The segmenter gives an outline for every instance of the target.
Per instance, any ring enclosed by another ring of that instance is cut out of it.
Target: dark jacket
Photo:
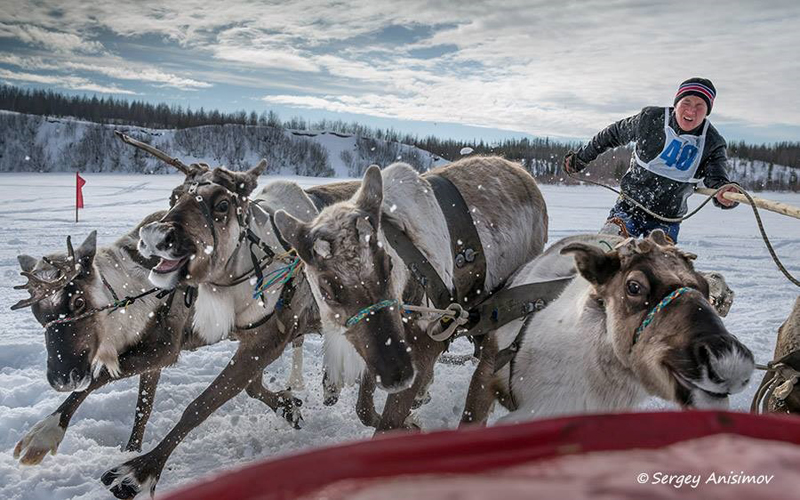
[[[664,107],[644,107],[640,113],[616,122],[602,130],[577,152],[578,159],[586,163],[593,161],[599,155],[609,149],[635,142],[636,151],[642,161],[649,162],[662,152],[665,145],[664,120]],[[688,209],[686,201],[693,191],[693,184],[673,180],[653,173],[637,164],[632,155],[630,167],[621,179],[621,188],[623,192],[654,212],[667,217],[678,217],[687,213]],[[695,178],[702,178],[705,186],[713,189],[730,182],[726,172],[727,161],[726,142],[713,125],[709,124],[700,163]],[[673,108],[669,108],[670,112],[669,126],[677,132],[686,134],[679,127],[676,121]],[[691,133],[700,136],[704,123]]]

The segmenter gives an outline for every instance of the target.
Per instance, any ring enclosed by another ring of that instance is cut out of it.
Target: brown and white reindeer
[[[279,357],[289,342],[306,333],[320,331],[318,311],[304,277],[292,275],[293,260],[288,247],[274,230],[271,213],[279,209],[289,210],[297,217],[311,219],[317,212],[315,202],[321,205],[348,198],[356,190],[358,183],[336,183],[304,190],[294,183],[281,181],[268,184],[254,200],[249,198],[263,169],[263,164],[246,172],[234,172],[221,168],[210,169],[205,165],[194,164],[187,167],[185,182],[173,191],[170,210],[159,220],[141,227],[139,247],[141,254],[159,258],[150,271],[150,281],[162,287],[195,286],[198,290],[192,328],[204,342],[214,342],[231,334],[240,342],[230,362],[205,391],[188,406],[175,426],[154,449],[106,472],[101,480],[118,498],[130,498],[145,490],[153,491],[165,464],[174,449],[190,431],[199,425],[218,408],[243,390],[264,392],[252,386],[252,380],[259,379],[265,367]],[[254,259],[260,263],[264,279],[277,274],[285,277],[256,299],[251,278],[254,273]],[[300,402],[287,391],[279,395],[287,413],[299,417]]]
[[[779,329],[774,352],[774,360],[762,379],[758,390],[751,405],[751,411],[756,412],[787,414],[800,414],[800,373],[800,295],[795,301],[792,311]]]
[[[176,362],[181,350],[196,348],[205,344],[185,323],[192,315],[192,309],[185,306],[184,288],[177,289],[174,294],[160,297],[152,293],[123,306],[126,297],[134,297],[154,288],[146,277],[158,259],[144,259],[136,251],[140,227],[163,217],[164,211],[149,216],[132,231],[110,245],[97,249],[95,231],[75,250],[69,240],[67,253],[49,255],[39,259],[25,255],[18,257],[31,297],[18,302],[12,309],[30,306],[35,317],[44,326],[47,355],[47,378],[54,390],[72,392],[57,410],[34,426],[17,444],[13,454],[25,465],[39,464],[48,452],[55,453],[76,410],[91,392],[115,380],[140,375],[140,380],[133,429],[124,451],[140,451],[147,421],[151,413],[161,369]],[[279,404],[280,396],[260,398],[277,412],[288,408]],[[258,376],[253,378],[251,393],[258,394],[262,379]],[[121,305],[90,314],[95,310],[115,303]],[[291,423],[299,417],[288,412],[284,415]]]
[[[473,292],[454,298],[460,303],[475,303],[500,286],[521,266],[540,253],[547,238],[547,214],[544,201],[534,180],[522,167],[498,157],[468,158],[421,175],[406,164],[396,163],[382,171],[374,166],[367,169],[359,191],[351,199],[326,207],[310,224],[282,210],[276,214],[276,223],[283,237],[294,247],[305,264],[305,273],[320,309],[326,342],[337,345],[341,361],[327,360],[330,372],[338,368],[357,374],[366,368],[369,375],[362,376],[362,390],[375,382],[390,393],[381,416],[371,408],[362,408],[361,419],[376,423],[378,431],[405,427],[416,396],[424,393],[432,379],[434,362],[447,345],[428,336],[429,317],[401,318],[402,304],[423,304],[433,295],[425,284],[432,276],[419,277],[420,269],[405,256],[420,252],[451,293],[461,281],[461,289]],[[464,227],[465,222],[476,230],[481,250],[463,249],[460,233],[452,234],[451,227]],[[477,252],[486,263],[485,272],[468,274],[461,271],[465,258],[473,261]],[[401,231],[417,250],[411,250],[392,235]],[[462,198],[467,213],[456,213],[448,208]],[[450,195],[442,184],[454,187],[458,195]],[[392,245],[405,246],[401,251]]]
[[[607,235],[589,235],[566,238],[554,244],[542,255],[520,270],[509,286],[574,275],[574,279],[557,299],[540,312],[502,327],[487,341],[486,350],[517,350],[510,363],[494,367],[491,358],[482,359],[475,376],[486,391],[473,393],[467,404],[473,413],[464,415],[463,423],[485,423],[496,398],[512,412],[500,421],[518,421],[545,416],[589,412],[620,411],[633,408],[652,395],[691,408],[727,408],[729,395],[742,391],[748,383],[754,368],[753,354],[727,330],[709,301],[709,286],[703,275],[695,271],[692,262],[696,257],[671,245],[659,229],[642,241]]]

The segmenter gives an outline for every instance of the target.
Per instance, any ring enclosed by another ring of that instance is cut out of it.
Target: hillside
[[[68,171],[147,173],[163,173],[171,171],[163,163],[117,139],[112,132],[116,129],[156,147],[187,162],[205,162],[213,166],[224,165],[234,169],[242,169],[255,165],[262,157],[268,160],[268,173],[322,177],[358,177],[372,163],[383,165],[402,160],[423,171],[446,161],[419,148],[395,142],[325,131],[299,131],[265,125],[211,125],[181,129],[157,129],[124,125],[115,126],[65,118],[57,118],[0,111],[0,172],[22,171],[35,172],[63,172]]]

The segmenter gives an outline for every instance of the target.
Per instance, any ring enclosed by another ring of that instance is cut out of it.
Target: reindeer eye
[[[222,200],[215,206],[215,210],[218,212],[227,212],[229,208],[229,201],[227,200]]]
[[[339,303],[336,299],[336,295],[334,293],[334,287],[331,282],[325,279],[319,280],[319,287],[324,299],[330,303]]]
[[[629,280],[626,285],[627,291],[629,295],[636,296],[640,294],[641,292],[641,286],[638,282],[631,280]]]
[[[73,298],[72,303],[72,307],[73,311],[78,311],[82,310],[85,306],[86,305],[85,300],[82,296],[77,296]]]

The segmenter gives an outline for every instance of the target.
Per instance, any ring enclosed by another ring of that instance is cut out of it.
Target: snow
[[[93,229],[98,229],[98,245],[108,244],[155,210],[166,208],[170,190],[183,179],[176,175],[87,174],[81,222],[74,224],[74,174],[1,174],[0,181],[0,321],[3,333],[0,342],[0,499],[83,499],[110,498],[98,478],[106,470],[136,455],[119,451],[129,436],[136,398],[137,378],[121,380],[89,396],[76,414],[56,456],[47,456],[40,466],[21,467],[11,455],[16,442],[39,421],[50,415],[67,395],[52,391],[45,378],[46,356],[41,328],[28,310],[10,312],[10,306],[24,295],[11,287],[22,282],[15,256],[22,253],[40,255],[65,249],[65,237],[70,234],[80,241]],[[303,400],[304,429],[297,431],[261,403],[242,394],[232,400],[187,437],[169,459],[158,486],[159,494],[206,474],[212,474],[258,459],[370,437],[373,431],[360,424],[355,414],[356,388],[346,388],[336,406],[324,407],[321,378],[322,338],[309,335],[304,346],[306,390],[297,393]],[[710,206],[682,225],[681,247],[698,255],[697,268],[722,272],[737,296],[725,324],[752,350],[759,362],[771,360],[777,328],[787,316],[799,291],[778,272],[764,247],[748,206],[724,212]],[[178,363],[163,372],[142,449],[152,449],[178,419],[186,405],[199,394],[226,365],[236,345],[225,341],[212,346],[182,354]],[[598,188],[580,186],[562,187],[542,185],[550,215],[550,242],[575,233],[597,232],[614,200],[614,195]],[[424,429],[455,428],[459,422],[472,366],[439,364],[431,390],[432,400],[418,411],[418,419]],[[800,275],[800,221],[762,211],[765,226],[780,257],[795,276]],[[266,370],[265,381],[271,389],[282,389],[292,368],[290,350]],[[745,412],[761,377],[757,373],[744,393],[732,397],[732,407]],[[800,193],[759,193],[763,197],[800,206]],[[471,345],[459,339],[451,350],[456,354],[471,353]],[[288,177],[307,187],[327,180],[317,178]],[[659,409],[668,405],[653,400],[646,406]],[[691,208],[702,200],[693,196]],[[264,176],[262,185],[275,177]]]

